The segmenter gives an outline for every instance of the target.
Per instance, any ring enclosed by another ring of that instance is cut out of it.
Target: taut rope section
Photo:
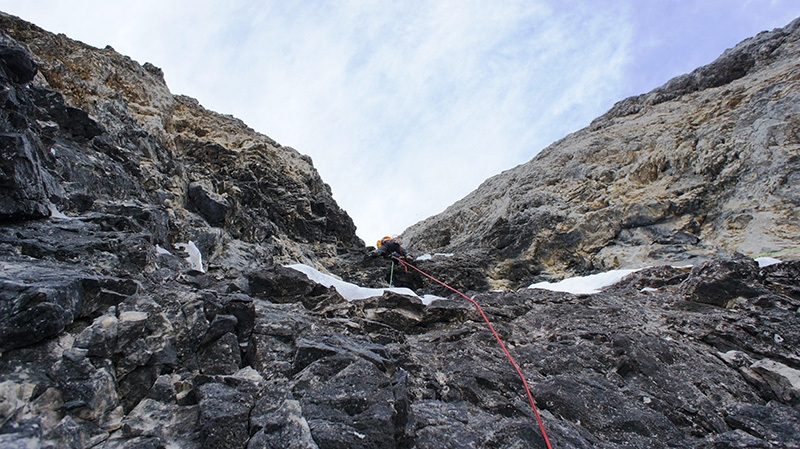
[[[545,443],[548,449],[552,449],[550,442],[544,427],[543,422],[525,377],[486,315],[480,305],[473,299],[456,289],[437,279],[418,268],[397,257],[391,257],[401,264],[407,271],[409,267],[435,282],[456,293],[473,304],[477,309],[494,336],[499,345],[521,380],[529,401],[531,407],[536,419]]]

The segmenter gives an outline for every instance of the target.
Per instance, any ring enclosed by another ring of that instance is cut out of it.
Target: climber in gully
[[[402,247],[398,238],[388,236],[384,236],[383,238],[377,241],[376,250],[367,255],[367,258],[373,259],[371,258],[382,257],[388,259],[394,257],[400,258],[407,261],[411,261],[411,255]]]

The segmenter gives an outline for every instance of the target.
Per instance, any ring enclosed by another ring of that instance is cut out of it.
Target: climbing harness
[[[543,422],[525,377],[486,315],[478,303],[473,299],[456,289],[426,273],[415,266],[410,264],[398,257],[392,256],[393,261],[395,260],[403,266],[407,272],[409,267],[435,282],[456,293],[473,304],[477,309],[511,364],[521,380],[545,443],[548,449],[552,449],[550,442],[544,427]]]

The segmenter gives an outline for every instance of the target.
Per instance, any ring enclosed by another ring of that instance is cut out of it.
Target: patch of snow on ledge
[[[332,276],[324,274],[314,268],[304,264],[292,264],[285,267],[304,273],[311,280],[327,287],[334,287],[340,295],[349,301],[364,299],[378,296],[382,296],[385,291],[390,291],[398,294],[417,297],[421,299],[424,304],[430,304],[433,300],[442,298],[432,295],[426,295],[419,297],[412,289],[396,287],[388,288],[372,288],[362,287],[338,279]]]
[[[430,260],[434,257],[451,257],[455,254],[453,253],[435,253],[432,255],[428,253],[426,253],[416,258],[415,260],[419,261],[423,261]]]
[[[58,210],[56,205],[52,203],[49,203],[48,207],[51,213],[50,218],[53,219],[58,219],[69,220],[72,218],[67,216]]]
[[[175,244],[176,248],[186,251],[189,255],[185,260],[191,264],[193,269],[201,272],[205,272],[202,261],[202,256],[200,251],[192,240],[187,243],[179,243]]]
[[[536,288],[554,291],[565,292],[576,294],[592,294],[599,293],[602,288],[612,285],[628,275],[640,269],[621,269],[582,277],[568,278],[556,283],[545,282],[541,282],[530,285],[528,288]]]
[[[782,261],[771,257],[761,257],[755,259],[759,266],[761,268],[780,263],[782,263]]]

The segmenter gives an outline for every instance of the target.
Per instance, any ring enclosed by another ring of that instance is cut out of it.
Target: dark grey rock
[[[266,299],[283,302],[281,298],[290,298],[299,300],[299,297],[309,294],[317,287],[317,284],[311,281],[302,273],[296,270],[278,265],[275,265],[268,268],[253,272],[247,274],[249,284],[250,294]]]
[[[751,298],[757,296],[764,291],[763,287],[753,287],[758,276],[758,265],[752,259],[739,255],[729,259],[717,259],[702,264],[693,268],[687,279],[682,282],[679,290],[686,299],[721,307],[732,306],[732,302],[740,298]]]
[[[208,192],[202,184],[194,183],[189,186],[188,193],[189,197],[202,216],[213,226],[219,226],[224,224],[229,210],[230,206],[227,200],[212,192]]]
[[[42,264],[33,266],[12,261],[2,263],[3,269],[0,275],[0,297],[3,301],[0,305],[0,351],[23,347],[36,343],[48,337],[56,336],[72,323],[78,313],[81,296],[81,287],[80,280],[75,278],[80,274],[64,268],[54,271],[55,265]]]
[[[298,381],[303,387],[300,403],[314,439],[320,448],[349,447],[369,448],[396,447],[394,426],[397,412],[393,407],[394,397],[389,377],[383,373],[371,362],[362,359],[350,360],[342,355],[318,359],[297,376]],[[362,379],[355,383],[353,379]]]
[[[800,447],[800,428],[796,425],[800,416],[796,408],[789,407],[775,402],[771,402],[764,405],[756,405],[743,403],[732,404],[725,409],[726,423],[739,432],[735,435],[742,437],[741,439],[725,437],[733,442],[740,441],[752,444],[756,447],[777,447],[795,448]]]
[[[200,409],[199,425],[201,430],[203,447],[239,449],[245,446],[249,438],[248,428],[249,414],[254,402],[253,397],[234,388],[220,383],[208,383],[199,387],[198,391],[200,399],[199,405]]]
[[[230,333],[235,333],[235,331],[238,321],[236,317],[232,315],[227,315],[217,314],[211,323],[206,334],[201,343],[203,345],[215,342],[224,335]]]
[[[261,416],[256,419],[251,417],[251,421],[261,428],[250,438],[247,449],[266,448],[311,449],[319,448],[311,433],[308,423],[302,413],[302,408],[298,401],[286,399],[273,413]]]
[[[236,317],[236,324],[234,327],[235,332],[239,341],[247,342],[252,334],[256,319],[255,307],[253,298],[243,294],[236,294],[222,297],[223,303],[223,311],[227,314]]]
[[[0,179],[0,222],[13,222],[25,220],[46,218],[50,216],[49,196],[54,194],[50,176],[43,168],[40,159],[42,150],[40,142],[34,137],[27,133],[5,133],[0,135],[0,152],[3,156],[0,160],[0,171],[3,175]]]
[[[31,90],[33,97],[33,102],[41,108],[37,111],[37,116],[45,121],[52,121],[58,124],[60,131],[70,138],[74,139],[79,142],[85,142],[104,133],[105,129],[98,122],[91,118],[87,112],[74,107],[68,106],[61,95],[52,91],[34,86]]]
[[[38,70],[37,66],[33,59],[25,49],[3,32],[0,35],[0,69],[1,73],[9,78],[11,82],[18,84],[24,84],[32,81]]]
[[[242,362],[241,350],[234,333],[226,333],[220,338],[216,340],[208,346],[198,352],[198,361],[202,367],[201,371],[205,374],[232,374],[240,369]]]
[[[112,356],[117,348],[118,322],[116,315],[116,309],[112,307],[109,312],[94,319],[93,323],[85,328],[76,338],[74,343],[74,347],[85,349],[90,357],[100,357],[107,358]]]

